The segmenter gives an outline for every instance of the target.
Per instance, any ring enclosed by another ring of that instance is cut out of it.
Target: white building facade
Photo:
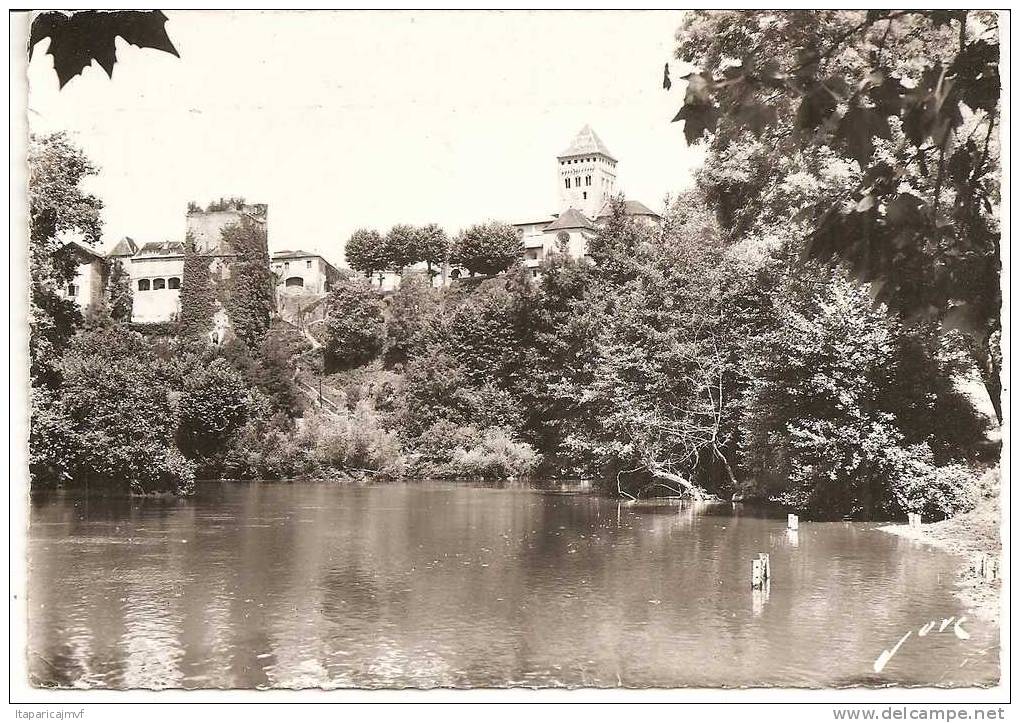
[[[559,211],[551,217],[513,224],[521,232],[525,267],[536,277],[543,261],[553,254],[562,253],[576,259],[589,257],[589,242],[611,214],[612,202],[616,193],[616,170],[618,161],[590,126],[585,125],[567,148],[557,156],[557,172]],[[640,222],[655,225],[661,224],[661,217],[639,201],[626,200],[623,209],[625,214]]]

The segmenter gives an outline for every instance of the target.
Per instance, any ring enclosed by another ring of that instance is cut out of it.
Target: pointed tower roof
[[[588,154],[601,154],[615,161],[617,160],[608,149],[604,143],[587,123],[578,133],[568,148],[558,155],[558,158],[562,158]]]
[[[131,238],[125,235],[113,248],[108,255],[111,257],[115,257],[132,256],[136,254],[139,248],[136,242]]]

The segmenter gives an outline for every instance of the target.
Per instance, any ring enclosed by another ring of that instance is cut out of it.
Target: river
[[[787,530],[785,516],[738,504],[629,505],[595,494],[572,494],[570,485],[492,487],[430,482],[354,487],[320,483],[205,483],[191,500],[87,499],[56,493],[32,498],[29,541],[29,670],[33,685],[122,688],[616,686],[639,687],[721,686],[988,685],[998,680],[998,627],[964,611],[952,592],[960,560],[932,548],[882,532],[870,523],[802,523],[797,534]],[[759,552],[770,553],[772,576],[766,591],[751,591],[751,559]],[[906,636],[879,673],[874,662]]]

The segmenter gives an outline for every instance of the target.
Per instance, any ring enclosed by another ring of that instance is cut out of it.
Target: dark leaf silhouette
[[[669,90],[672,85],[670,77],[669,66],[667,62],[664,67],[663,88]]]
[[[49,54],[53,57],[55,70],[61,88],[95,60],[111,78],[117,60],[115,38],[119,36],[129,43],[142,48],[152,48],[180,57],[165,29],[166,17],[161,11],[94,11],[48,11],[37,14],[32,23],[28,52],[31,59],[36,44],[46,37],[50,38]]]

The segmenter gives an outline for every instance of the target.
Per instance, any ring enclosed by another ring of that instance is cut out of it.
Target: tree
[[[328,369],[338,369],[354,367],[372,360],[381,351],[384,341],[383,304],[377,293],[368,284],[354,280],[342,279],[336,283],[326,300],[326,315],[323,325],[325,363]]]
[[[440,266],[447,261],[450,250],[450,241],[445,231],[437,224],[429,224],[418,229],[418,244],[420,259],[426,263],[428,274],[430,281],[434,275],[434,267]]]
[[[735,489],[737,482],[733,458],[736,401],[741,387],[739,346],[748,329],[746,306],[752,305],[746,264],[717,244],[717,233],[687,207],[694,199],[687,199],[668,212],[661,237],[645,236],[631,219],[617,218],[599,235],[599,254],[603,260],[590,272],[597,286],[584,298],[583,305],[600,313],[592,320],[587,344],[594,367],[585,372],[583,387],[571,390],[567,382],[564,396],[587,400],[588,423],[576,425],[564,441],[573,454],[616,480],[621,494],[639,494],[643,490],[663,488],[699,496],[701,487],[710,485],[717,491]]]
[[[919,479],[946,480],[938,465],[962,461],[981,436],[981,421],[952,384],[953,362],[945,353],[921,355],[929,364],[924,375],[918,375],[919,332],[907,330],[882,307],[872,307],[867,292],[838,271],[821,276],[827,283],[810,285],[808,294],[800,280],[776,291],[777,328],[754,339],[748,349],[752,380],[742,412],[741,463],[773,500],[820,517],[887,517],[902,512],[905,500],[919,498],[914,488]],[[939,491],[944,509],[956,509],[971,490],[949,485]]]
[[[194,468],[176,448],[177,414],[172,401],[173,369],[156,356],[143,336],[118,325],[81,332],[61,358],[61,385],[58,395],[33,395],[38,404],[33,420],[31,455],[36,472],[60,470],[74,484],[93,487],[103,485],[125,492],[142,493],[160,492],[191,493],[194,482]],[[47,447],[58,437],[59,444]]]
[[[112,319],[119,322],[131,322],[133,309],[133,296],[130,277],[124,268],[123,264],[119,259],[115,259],[111,265],[108,283],[109,312]]]
[[[997,347],[1000,330],[999,255],[999,149],[996,129],[999,115],[998,20],[994,12],[959,10],[875,10],[867,11],[801,11],[701,12],[692,14],[679,33],[678,57],[697,69],[688,75],[684,104],[674,120],[684,120],[688,143],[711,135],[708,166],[731,166],[737,173],[704,176],[727,230],[746,237],[762,218],[776,220],[775,191],[832,169],[834,157],[854,163],[827,192],[790,212],[784,221],[801,240],[801,250],[808,258],[845,264],[858,280],[870,283],[877,299],[905,318],[936,317],[948,328],[961,328],[979,339],[985,380],[998,414],[1000,362]]]
[[[178,437],[181,450],[191,458],[211,456],[224,448],[229,438],[255,416],[260,400],[255,398],[250,387],[239,373],[224,358],[218,358],[208,364],[195,368],[185,377],[184,386],[179,402],[180,416]]]
[[[86,243],[95,244],[99,242],[101,201],[82,189],[82,182],[98,171],[80,149],[73,145],[63,133],[42,136],[31,135],[28,149],[30,229],[29,259],[31,280],[30,315],[30,354],[33,383],[55,385],[59,382],[58,360],[83,319],[74,303],[59,296],[55,291],[70,282],[77,270],[74,254],[57,254],[66,235],[79,235]]]
[[[461,232],[454,241],[450,253],[450,263],[466,268],[471,275],[479,274],[490,275],[504,271],[519,260],[522,252],[522,241],[519,231],[509,224],[492,221],[487,223],[471,226]]]
[[[99,243],[101,232],[100,214],[103,204],[97,197],[84,191],[81,184],[85,179],[99,172],[79,148],[73,145],[63,132],[50,135],[30,137],[28,152],[29,177],[28,182],[30,217],[30,258],[33,276],[41,276],[62,285],[72,278],[76,269],[70,262],[54,268],[53,254],[63,245],[63,237],[68,234],[80,235],[86,244],[95,245]]]
[[[382,252],[384,259],[385,267],[393,271],[399,272],[408,266],[420,260],[421,254],[418,244],[419,240],[418,232],[413,226],[405,224],[398,224],[389,231],[383,241]]]
[[[345,246],[345,257],[351,268],[362,273],[370,279],[375,272],[386,269],[389,265],[386,256],[384,239],[377,231],[368,229],[358,229],[351,235]]]
[[[385,329],[386,342],[384,356],[386,363],[390,365],[404,363],[430,343],[438,341],[442,334],[443,324],[440,305],[441,292],[415,274],[403,278],[398,289],[387,298]]]
[[[223,228],[221,234],[226,247],[232,249],[236,256],[230,264],[230,273],[227,283],[227,293],[223,303],[234,332],[250,349],[257,349],[266,338],[275,304],[275,279],[270,269],[267,234],[265,225],[244,217],[239,223],[231,224]]]

